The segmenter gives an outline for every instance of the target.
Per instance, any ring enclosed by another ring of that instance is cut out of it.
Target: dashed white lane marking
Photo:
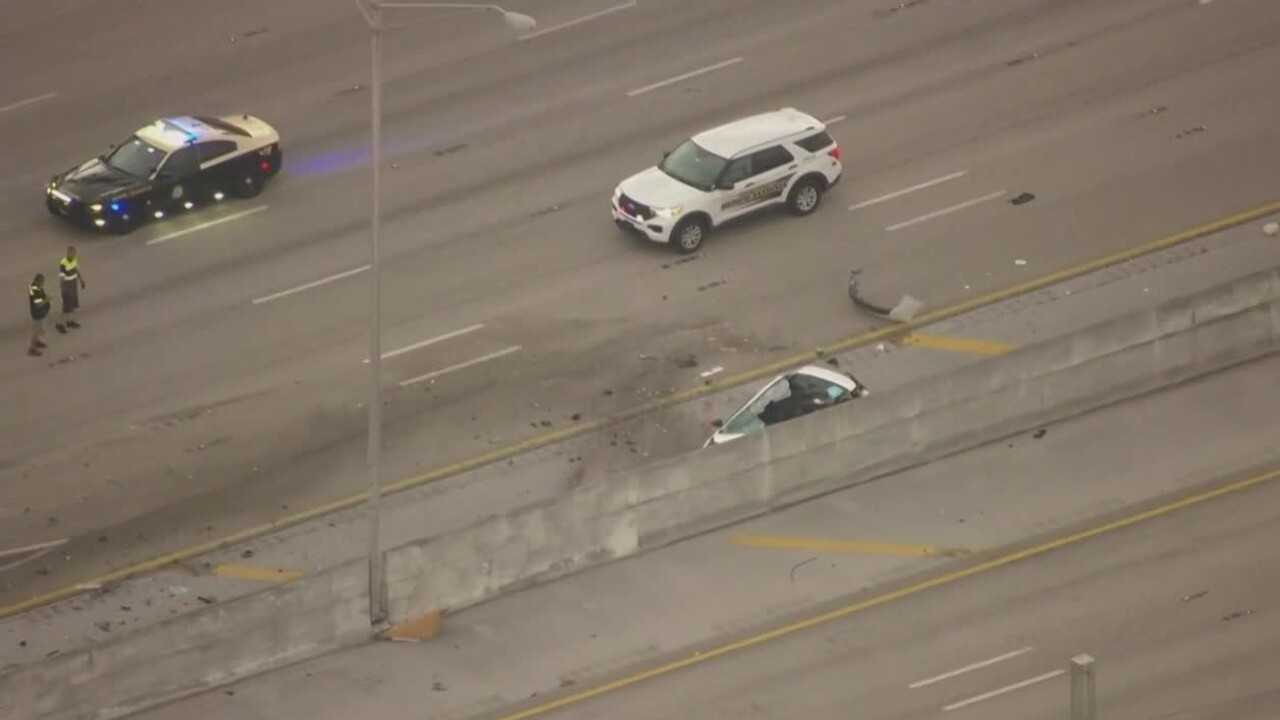
[[[29,98],[11,103],[6,105],[0,106],[0,113],[6,112],[50,99],[57,96],[57,92],[51,92],[35,97]]]
[[[1033,648],[1028,646],[999,656],[978,662],[926,679],[909,684],[909,689],[917,689],[973,671],[993,665],[1013,658],[1031,652]]]
[[[823,121],[824,124],[829,126],[840,123],[847,119],[847,116],[843,115],[839,115]]]
[[[381,354],[380,358],[384,360],[411,352],[417,350],[479,330],[485,327],[484,324],[476,324],[469,327],[447,333],[391,351]],[[366,358],[361,361],[366,364],[370,362],[369,358]]]
[[[14,556],[22,556],[17,560],[12,561],[0,566],[0,572],[4,572],[19,566],[33,561],[69,543],[69,538],[55,540],[19,547],[0,550],[0,558],[6,558]]]
[[[858,203],[849,207],[850,211],[856,210],[890,200],[924,189],[965,176],[968,172],[962,170],[940,177],[929,180],[909,187]]]
[[[218,219],[209,221],[192,227],[177,231],[146,241],[146,245],[154,245],[170,241],[188,234],[254,214],[268,209],[269,205],[262,205],[235,213]]]
[[[311,289],[367,271],[371,269],[371,265],[366,265],[349,270],[266,296],[252,300],[254,305],[265,303]]]
[[[705,74],[725,68],[741,62],[746,58],[738,57],[701,68],[627,92],[627,97],[633,97]]]
[[[1006,195],[1006,191],[1001,190],[936,211],[922,215],[900,223],[886,227],[886,230],[891,232],[921,223],[980,204]]]
[[[943,711],[948,712],[997,697],[1066,674],[1066,670],[1061,669],[1050,672],[979,695],[943,707]]]
[[[591,13],[574,19],[541,29],[519,37],[518,41],[526,41],[540,36],[586,23],[616,12],[637,6],[636,0],[632,1]]]
[[[399,385],[402,387],[430,380],[437,377],[509,355],[520,351],[523,347],[516,345],[494,352],[429,373],[400,382]]]

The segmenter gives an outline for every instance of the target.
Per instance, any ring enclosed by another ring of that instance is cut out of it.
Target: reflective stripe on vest
[[[46,297],[44,296],[42,288],[34,284],[29,287],[29,298],[32,303],[37,306],[46,303]]]

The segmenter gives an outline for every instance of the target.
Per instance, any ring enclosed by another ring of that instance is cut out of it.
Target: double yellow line
[[[749,370],[726,376],[717,381],[680,391],[606,419],[588,421],[535,437],[386,485],[383,492],[390,494],[412,489],[591,432],[612,423],[632,418],[754,381],[812,361],[864,345],[901,336],[907,331],[927,326],[998,302],[1029,293],[1139,257],[1188,242],[1280,212],[1280,199],[1260,206],[1159,239],[923,314],[909,321],[852,336],[809,352],[799,353]],[[0,607],[0,619],[79,595],[85,586],[101,586],[151,572],[283,529],[360,505],[369,498],[367,490],[214,540],[206,542],[119,569],[88,580],[38,595],[12,605]]]

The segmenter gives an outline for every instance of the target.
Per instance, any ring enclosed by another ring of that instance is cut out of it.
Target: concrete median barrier
[[[496,596],[678,540],[840,488],[855,485],[953,453],[1270,354],[1280,349],[1280,270],[1272,270],[1134,314],[1105,321],[1083,331],[1014,351],[914,385],[881,393],[717,447],[700,450],[452,533],[388,550],[386,565],[393,623],[457,611]],[[371,638],[365,615],[367,588],[364,563],[353,563],[57,656],[0,672],[0,717],[39,720],[106,719]]]

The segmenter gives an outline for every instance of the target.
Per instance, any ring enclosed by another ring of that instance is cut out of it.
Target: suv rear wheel
[[[788,209],[795,215],[804,216],[813,213],[821,203],[822,185],[815,177],[805,177],[798,181],[792,189],[787,200]]]

